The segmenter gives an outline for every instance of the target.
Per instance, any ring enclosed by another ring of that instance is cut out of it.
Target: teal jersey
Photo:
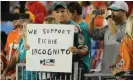
[[[84,37],[81,29],[80,26],[73,21],[72,20],[68,20],[67,24],[74,25],[75,25],[74,30],[74,44],[73,45],[78,48],[82,48],[81,47],[87,50],[88,48],[86,41],[85,43],[85,38]]]
[[[88,34],[88,26],[86,22],[81,22],[79,25],[82,31],[83,35],[85,39],[85,41],[88,47],[88,51],[90,52],[91,46],[91,38]]]
[[[74,46],[78,48],[82,48],[88,50],[88,46],[87,46],[87,40],[86,40],[87,38],[85,38],[83,30],[82,30],[82,27],[80,27],[81,26],[76,23],[74,21],[71,20],[68,20],[68,23],[67,24],[75,25],[75,27],[74,27]],[[73,62],[79,61],[82,57],[80,57],[79,55],[75,55],[73,56]],[[87,63],[89,62],[88,60],[90,59],[84,57],[87,57],[87,56],[83,57],[83,62],[85,63],[85,66],[87,64],[88,66],[87,67],[89,67],[90,66],[90,64],[89,65]],[[84,26],[83,26],[84,27]],[[85,26],[86,27],[86,26]],[[85,58],[85,59],[84,58]],[[88,71],[88,70],[87,71]]]
[[[20,42],[18,48],[19,56],[19,60],[21,63],[24,59],[26,55],[26,49],[24,47],[23,39],[21,37]]]
[[[88,34],[88,26],[86,22],[81,22],[79,25],[82,31],[83,35],[85,39],[85,41],[88,47],[88,55],[87,55],[83,57],[83,61],[85,65],[85,67],[89,73],[90,70],[91,64],[90,62],[91,60],[90,56],[91,52],[90,54],[91,50],[91,38]]]
[[[21,63],[24,59],[26,55],[26,49],[24,47],[24,42],[22,37],[20,40],[20,42],[18,48],[19,56],[19,60]],[[26,73],[27,72],[27,77],[28,75],[28,80],[31,80],[31,74],[34,76],[32,76],[33,78],[32,79],[35,80],[36,80],[36,79],[38,75],[37,76],[35,72],[27,71],[26,71],[26,70],[24,67],[23,76],[23,80],[26,80]]]

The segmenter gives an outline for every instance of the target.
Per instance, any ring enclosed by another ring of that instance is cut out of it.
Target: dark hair
[[[3,31],[1,31],[0,35],[1,33],[1,51],[5,51],[4,50],[6,44],[7,36],[5,32]]]
[[[91,4],[90,1],[82,1],[82,6],[89,6]]]
[[[15,14],[3,12],[1,14],[1,20],[4,21],[11,21],[19,19],[28,19],[29,18],[29,14],[21,14],[23,13],[19,14]]]
[[[19,6],[15,6],[14,9],[20,9],[20,7]]]
[[[78,2],[74,1],[75,2],[71,2],[67,4],[68,9],[71,13],[75,13],[73,12],[77,11],[77,14],[80,15],[82,14],[82,8],[80,4]]]

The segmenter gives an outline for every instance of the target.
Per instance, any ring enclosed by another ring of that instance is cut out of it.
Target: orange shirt
[[[6,55],[9,56],[9,49],[10,51],[9,45],[12,43],[19,44],[19,41],[22,36],[22,34],[20,34],[20,30],[18,29],[14,29],[16,30],[11,31],[8,35],[5,48],[6,50]],[[10,56],[14,56],[13,55],[16,51],[17,50],[12,50],[12,55]]]
[[[104,25],[104,18],[100,16],[96,16],[96,19],[95,17],[94,22],[95,26],[99,27],[103,27]],[[88,13],[85,17],[85,20],[88,24],[90,16]]]
[[[121,68],[123,69],[121,70],[133,70],[133,41],[130,37],[126,36],[123,40],[120,45],[120,53],[121,59],[123,62],[123,64]]]

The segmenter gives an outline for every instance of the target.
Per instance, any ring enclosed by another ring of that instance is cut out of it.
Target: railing
[[[126,71],[128,72],[125,72],[120,75],[114,76],[113,74],[99,73],[94,73],[84,74],[85,78],[85,80],[133,80],[133,73],[130,73],[130,71]],[[121,78],[126,78],[124,79],[119,79]]]
[[[84,74],[85,78],[85,80],[107,80],[105,79],[111,80],[115,80],[115,76],[113,74],[109,74],[97,73],[91,73],[87,74]]]
[[[82,77],[81,76],[82,72],[81,74],[82,68],[78,68],[78,63],[75,63],[74,66],[74,73],[73,74],[71,73],[61,73],[49,72],[35,71],[26,71],[25,67],[26,69],[26,64],[24,63],[20,63],[16,65],[16,80],[81,80]]]
[[[60,73],[50,72],[34,71],[25,71],[26,65],[25,63],[18,63],[16,66],[16,80],[112,80],[116,80],[116,76],[113,75],[113,74],[97,73],[89,73],[85,74],[84,73],[84,79],[82,79],[83,76],[81,76],[82,74],[82,68],[78,68],[78,64],[76,63],[77,64],[73,64],[75,65],[74,68],[75,69],[73,74],[67,73]],[[127,74],[124,75],[119,77],[125,77],[129,78],[126,80],[133,80],[133,75]],[[10,80],[10,77],[6,77],[6,80]]]

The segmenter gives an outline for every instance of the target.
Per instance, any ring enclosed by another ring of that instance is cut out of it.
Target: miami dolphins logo
[[[78,39],[79,44],[84,44],[84,36],[81,34],[79,34]]]

